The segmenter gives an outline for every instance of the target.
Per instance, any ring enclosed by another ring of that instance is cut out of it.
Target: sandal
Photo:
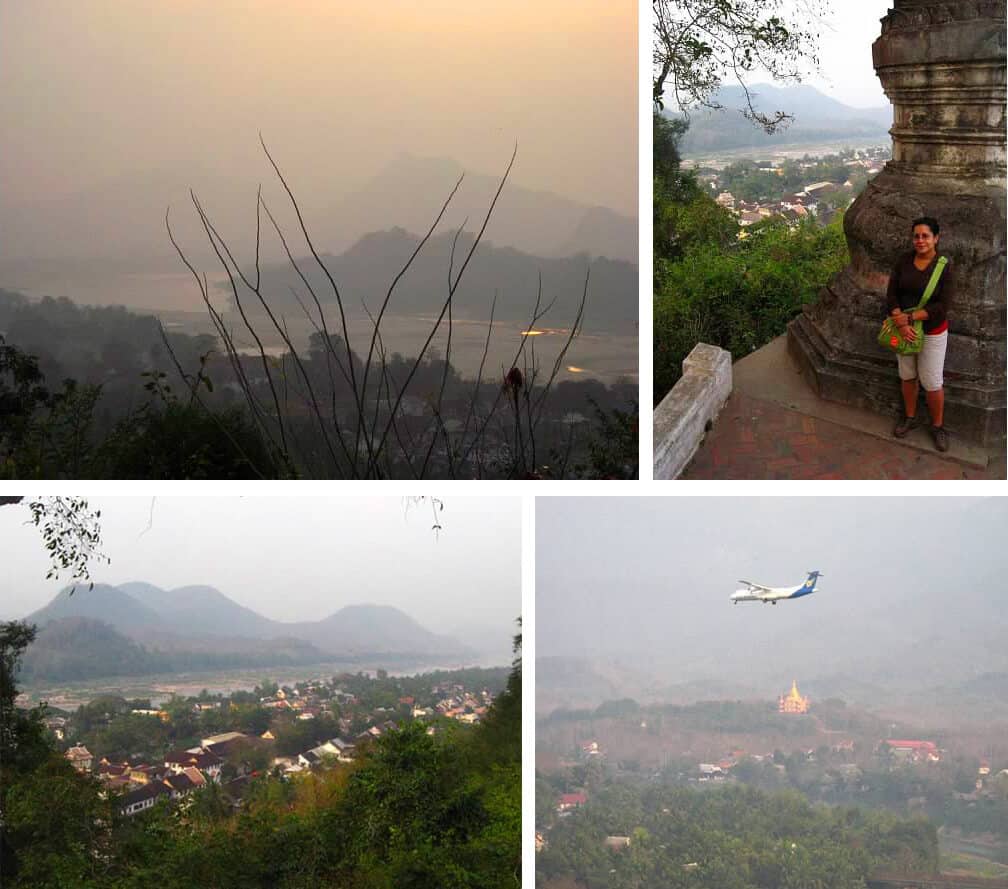
[[[916,416],[912,417],[904,416],[899,422],[894,429],[892,434],[897,438],[904,438],[912,429],[917,428],[920,424],[919,420]]]
[[[949,445],[949,438],[947,433],[943,426],[931,426],[931,433],[937,450],[941,452],[947,452]]]

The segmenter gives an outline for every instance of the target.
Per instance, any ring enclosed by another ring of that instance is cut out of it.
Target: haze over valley
[[[800,866],[807,875],[797,885],[847,885],[855,872],[1008,877],[1008,623],[999,602],[1008,565],[1002,544],[1008,525],[1005,498],[813,497],[541,498],[537,502],[536,815],[540,882],[547,887],[604,885],[632,871],[677,874],[693,862],[711,887],[728,867],[756,874],[753,885],[788,885],[779,874]],[[808,593],[812,570],[823,574]]]
[[[996,542],[1008,522],[1008,509],[999,498],[913,501],[879,498],[838,501],[704,498],[685,507],[650,500],[606,502],[606,548],[588,548],[600,558],[586,564],[583,537],[569,533],[573,518],[550,503],[540,506],[539,528],[564,527],[562,537],[540,529],[540,543],[551,556],[539,562],[539,660],[537,706],[544,712],[566,700],[573,706],[595,705],[612,696],[679,703],[720,698],[772,698],[798,677],[804,691],[819,700],[837,696],[867,707],[927,712],[940,702],[953,715],[975,722],[1008,718],[1008,654],[1002,642],[1006,627],[995,600],[1008,566]],[[889,556],[891,528],[900,526],[902,513],[927,507],[941,554],[908,577]],[[739,578],[777,586],[799,581],[814,567],[825,573],[814,596],[773,606],[727,602]],[[625,596],[612,594],[627,587],[626,564],[637,565]],[[577,574],[570,573],[575,539],[580,541]]]
[[[23,549],[3,586],[3,618],[22,619],[38,628],[37,638],[25,653],[22,676],[29,689],[74,682],[194,674],[234,674],[241,670],[340,664],[342,669],[408,671],[509,664],[520,603],[516,505],[507,500],[411,501],[399,499],[169,498],[105,498],[91,503],[102,512],[103,551],[111,560],[96,577],[94,586],[43,581],[46,555],[32,526],[22,526],[25,505],[0,508],[4,537]],[[482,592],[477,608],[467,604],[475,588]],[[481,579],[481,567],[493,567],[495,577]],[[134,580],[140,572],[158,583]]]

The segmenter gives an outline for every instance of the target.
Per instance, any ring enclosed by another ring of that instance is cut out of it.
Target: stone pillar
[[[995,449],[1004,444],[1006,417],[1006,283],[1005,0],[895,0],[882,22],[882,33],[872,46],[874,68],[894,109],[892,159],[847,211],[843,224],[852,261],[788,327],[788,344],[822,398],[897,415],[901,405],[895,358],[876,344],[877,332],[885,313],[885,294],[890,270],[899,255],[910,250],[911,220],[922,215],[934,216],[942,226],[939,250],[951,256],[957,275],[957,297],[952,307],[945,373],[947,426],[956,436]]]

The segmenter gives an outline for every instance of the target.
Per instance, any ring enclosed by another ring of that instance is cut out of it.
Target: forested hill
[[[49,621],[42,626],[23,658],[22,677],[25,682],[49,682],[114,677],[136,677],[150,674],[315,664],[331,659],[331,655],[304,641],[293,639],[256,640],[237,638],[213,639],[203,636],[162,635],[153,642],[139,643],[104,621],[78,616]]]
[[[556,259],[540,256],[482,241],[477,248],[453,297],[452,308],[456,317],[487,320],[496,293],[497,299],[494,315],[500,320],[525,323],[531,320],[540,292],[542,308],[554,302],[542,324],[571,327],[588,282],[583,322],[586,333],[633,334],[638,320],[637,265],[623,260],[579,254]],[[360,314],[362,302],[373,313],[377,313],[398,270],[403,268],[420,243],[420,237],[401,228],[369,233],[340,255],[321,257],[337,283],[346,311]],[[429,240],[395,288],[388,310],[394,314],[439,313],[445,301],[449,268],[457,275],[475,237],[467,230],[456,238],[452,233],[437,234]],[[296,318],[301,312],[292,290],[309,299],[299,275],[287,264],[263,266],[261,288],[273,310]],[[298,258],[298,265],[324,306],[336,300],[325,273],[310,259]],[[242,290],[245,311],[260,311],[255,296]],[[597,216],[585,223],[599,225]]]
[[[24,619],[40,627],[39,636],[25,656],[25,676],[34,679],[60,679],[200,669],[316,663],[332,659],[385,658],[390,664],[408,661],[441,665],[476,661],[480,653],[456,639],[429,631],[411,616],[394,607],[366,604],[346,606],[317,621],[285,622],[271,620],[241,605],[210,586],[190,586],[167,591],[150,584],[134,582],[116,586],[97,584],[90,590],[64,590],[49,603]]]

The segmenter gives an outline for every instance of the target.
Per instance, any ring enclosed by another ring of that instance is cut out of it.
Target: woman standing
[[[905,414],[894,430],[894,435],[900,439],[919,424],[917,414],[919,386],[923,386],[931,424],[931,431],[937,450],[948,450],[948,436],[944,426],[943,370],[948,334],[948,312],[954,296],[954,277],[951,262],[946,265],[929,300],[923,308],[916,308],[932,276],[938,259],[939,223],[931,217],[921,217],[912,223],[912,238],[913,250],[900,258],[890,277],[887,295],[889,313],[901,336],[909,342],[916,338],[913,321],[922,321],[924,338],[922,349],[918,354],[897,356]]]

